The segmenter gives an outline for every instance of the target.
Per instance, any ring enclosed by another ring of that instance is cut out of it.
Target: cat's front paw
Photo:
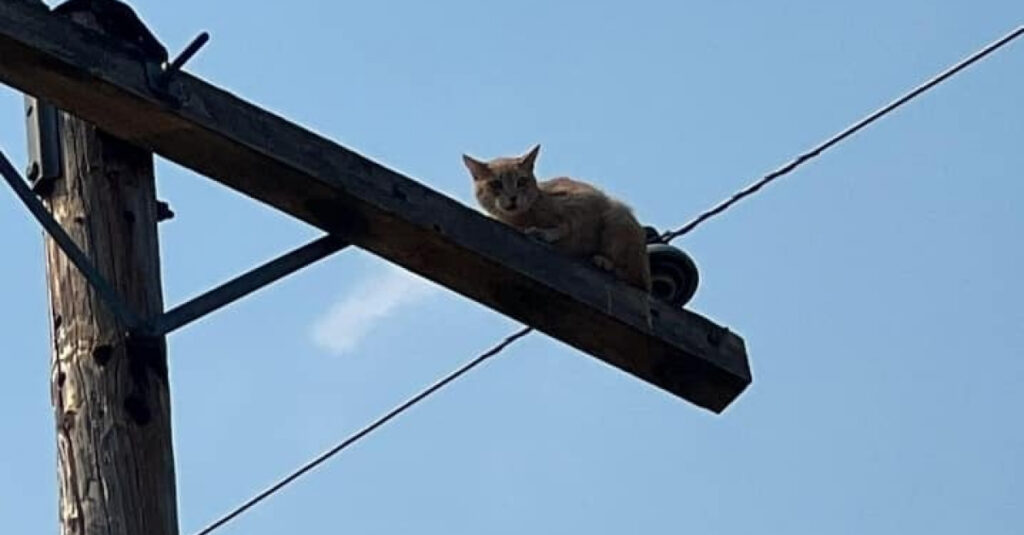
[[[528,236],[549,243],[555,241],[556,237],[554,232],[550,229],[534,227],[529,227],[524,230],[524,233]]]
[[[602,255],[596,255],[592,257],[592,261],[594,265],[603,270],[610,271],[614,270],[614,265],[612,261],[608,258]]]

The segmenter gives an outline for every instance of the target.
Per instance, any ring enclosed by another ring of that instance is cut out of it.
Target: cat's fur
[[[645,232],[628,206],[610,197],[589,184],[563,177],[538,182],[534,174],[534,165],[541,147],[537,145],[523,156],[498,158],[485,163],[463,154],[463,160],[473,178],[476,197],[485,211],[495,218],[530,235],[552,244],[555,248],[569,255],[588,259],[601,269],[611,271],[619,278],[650,293],[651,283]]]

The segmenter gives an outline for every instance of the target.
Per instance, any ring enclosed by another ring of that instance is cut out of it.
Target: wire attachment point
[[[150,89],[160,97],[175,104],[180,104],[181,96],[172,92],[170,85],[174,76],[181,72],[182,67],[210,41],[210,34],[204,31],[191,41],[179,55],[169,62],[163,65],[152,63],[146,63],[147,81]]]
[[[184,65],[204,46],[209,42],[210,38],[209,33],[204,31],[194,38],[178,56],[164,67],[161,80],[164,84],[174,75],[179,72]]]

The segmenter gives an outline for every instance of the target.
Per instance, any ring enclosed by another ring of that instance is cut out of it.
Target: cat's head
[[[463,160],[473,178],[476,197],[484,209],[498,217],[515,217],[528,211],[540,194],[534,172],[534,165],[541,146],[537,145],[523,156],[498,158],[487,162],[482,162],[463,154]]]

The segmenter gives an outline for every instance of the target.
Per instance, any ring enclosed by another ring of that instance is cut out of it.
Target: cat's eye
[[[501,190],[501,185],[500,181],[490,181],[488,184],[489,189],[493,192],[497,192]]]
[[[520,188],[524,187],[527,183],[528,178],[526,177],[522,177],[522,176],[517,179],[516,185],[519,189]]]

